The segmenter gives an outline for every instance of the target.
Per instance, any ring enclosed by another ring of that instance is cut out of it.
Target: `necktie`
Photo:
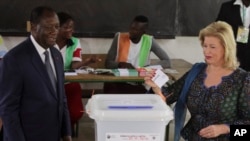
[[[56,80],[52,67],[50,63],[50,56],[48,51],[47,50],[44,52],[45,56],[45,63],[46,69],[48,73],[50,80],[52,84],[53,88],[55,91],[55,93],[57,89],[56,88]]]

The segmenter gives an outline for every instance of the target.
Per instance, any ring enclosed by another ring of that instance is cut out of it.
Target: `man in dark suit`
[[[63,61],[60,52],[54,47],[59,27],[59,21],[56,13],[50,8],[41,6],[32,10],[30,18],[31,26],[31,33],[30,37],[9,51],[2,60],[0,79],[0,116],[3,120],[4,136],[4,141],[60,141],[62,137],[64,141],[71,141],[71,129],[66,99],[64,91],[64,80]],[[51,73],[47,70],[45,66],[48,62],[44,54],[45,50],[49,52],[49,58],[52,69]],[[54,83],[50,78],[50,74],[54,75]]]
[[[250,6],[249,8],[250,0],[232,0],[227,2],[226,2],[221,5],[220,11],[216,20],[218,21],[219,20],[224,21],[228,23],[232,26],[236,40],[237,40],[237,56],[240,63],[240,67],[246,70],[246,71],[250,71],[250,36],[249,31],[250,13],[247,13],[248,11],[250,12]],[[245,41],[240,39],[239,37],[244,37],[242,36],[246,37],[245,40]],[[240,31],[245,31],[243,32],[238,32]]]

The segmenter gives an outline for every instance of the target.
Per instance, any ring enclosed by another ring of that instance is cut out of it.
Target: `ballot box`
[[[156,94],[96,94],[91,97],[88,101],[85,107],[88,114],[90,118],[94,119],[95,123],[95,141],[164,141],[165,137],[165,130],[167,125],[173,118],[173,112],[171,108]]]

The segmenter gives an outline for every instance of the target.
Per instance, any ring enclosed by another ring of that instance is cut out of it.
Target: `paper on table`
[[[164,68],[160,65],[148,65],[150,66],[146,66],[145,68],[158,69],[162,69]]]
[[[65,76],[76,76],[78,74],[75,72],[65,72]]]
[[[129,76],[129,73],[128,69],[118,69],[118,70],[120,74],[120,76]]]
[[[169,77],[163,72],[159,69],[158,68],[155,72],[155,76],[151,79],[156,83],[157,86],[161,88],[169,79]]]
[[[94,70],[97,71],[108,72],[112,73],[112,69],[103,69],[99,68]]]
[[[85,69],[76,69],[75,72],[81,74],[88,74],[89,72]]]
[[[166,73],[175,74],[175,73],[179,73],[177,70],[173,69],[164,69],[163,71]]]

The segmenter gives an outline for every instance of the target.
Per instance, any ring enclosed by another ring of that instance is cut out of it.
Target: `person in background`
[[[250,0],[230,0],[232,1],[225,2],[222,4],[216,20],[224,21],[231,25],[232,26],[237,43],[237,56],[240,63],[240,67],[246,70],[246,71],[250,71],[250,40],[249,36],[250,16]]]
[[[0,36],[0,61],[7,52],[7,50],[4,44],[4,41],[1,35]]]
[[[4,47],[4,42],[2,37],[0,34],[0,64],[1,62],[1,61],[4,56],[7,52],[6,50],[7,50],[5,46]],[[3,135],[2,120],[0,116],[0,118],[0,141],[3,141]],[[1,72],[1,67],[0,70]]]
[[[3,141],[3,125],[1,117],[0,118],[0,141]],[[1,69],[2,71],[1,66],[2,60],[1,62],[2,57],[1,59],[0,57],[0,75],[1,73]]]
[[[56,39],[59,29],[59,23],[58,16],[52,8],[45,6],[40,6],[33,9],[30,16],[31,28],[31,35],[27,39],[11,49],[4,57],[1,64],[0,81],[0,115],[3,121],[4,135],[4,141],[62,141],[72,141],[71,136],[71,131],[69,115],[66,98],[64,90],[64,83],[63,60],[61,54],[54,46],[56,43]]]
[[[175,114],[176,125],[182,122],[177,116],[179,112],[183,111],[183,106],[179,105],[186,105],[190,112],[191,117],[185,126],[181,131],[181,136],[186,140],[191,141],[218,141],[216,140],[225,141],[229,141],[230,125],[250,125],[250,74],[244,70],[238,67],[238,65],[236,54],[236,44],[231,26],[225,22],[218,21],[213,23],[212,23],[200,31],[199,36],[203,50],[205,61],[205,63],[201,63],[195,64],[193,68],[177,81],[168,87],[159,88],[151,79],[154,75],[153,73],[145,77],[145,83],[151,87],[152,92],[159,95],[167,104],[171,104],[177,101],[176,105]],[[175,132],[175,141],[179,140],[178,136],[179,132]],[[177,125],[175,131],[179,131]]]
[[[97,57],[93,56],[83,61],[82,58],[82,49],[79,38],[73,37],[74,27],[74,20],[72,16],[64,12],[60,12],[58,13],[57,13],[60,23],[60,27],[58,35],[56,41],[57,45],[56,46],[60,51],[63,57],[64,65],[64,69],[65,71],[74,70],[79,68],[83,66],[86,66],[99,60]],[[75,83],[71,82],[73,83],[66,83],[64,87],[65,87],[65,91],[67,98],[70,117],[72,130],[74,126],[82,116],[84,111],[82,101],[82,90],[80,84],[75,82]],[[71,135],[75,136],[74,133]]]
[[[118,32],[115,36],[113,40],[112,44],[108,52],[107,57],[105,63],[105,67],[109,69],[125,68],[129,69],[133,69],[150,65],[150,53],[152,52],[159,58],[159,62],[155,63],[160,65],[164,68],[170,68],[171,66],[170,58],[163,49],[159,46],[154,38],[146,33],[148,26],[149,22],[147,16],[139,15],[134,18],[129,27],[129,32],[123,32],[125,33]],[[126,83],[104,83],[104,91],[107,93],[117,93],[115,92],[124,93],[130,93],[130,89],[132,93],[136,92],[137,93],[143,93],[147,90],[141,84],[137,85],[133,85]],[[115,87],[117,90],[116,92]]]
[[[2,60],[2,59],[7,52],[7,51],[2,50],[1,52],[0,50],[0,60]]]

